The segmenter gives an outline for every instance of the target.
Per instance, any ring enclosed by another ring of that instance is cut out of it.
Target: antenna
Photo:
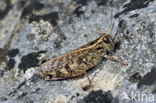
[[[111,20],[110,29],[110,33],[112,36],[112,23],[113,11],[111,9]]]

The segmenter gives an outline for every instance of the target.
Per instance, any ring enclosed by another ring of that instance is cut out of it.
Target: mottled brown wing
[[[72,51],[57,57],[41,65],[41,70],[40,72],[41,76],[50,75],[51,75],[51,80],[57,80],[61,78],[61,79],[75,77],[81,75],[82,75],[86,72],[85,71],[93,67],[99,63],[101,59],[101,54],[92,47],[93,48],[84,48]]]

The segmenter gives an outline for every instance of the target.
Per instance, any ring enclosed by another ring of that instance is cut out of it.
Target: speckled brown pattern
[[[104,34],[100,36],[100,37],[93,41],[83,46],[79,47],[79,48],[69,52],[61,55],[57,57],[52,59],[45,63],[41,65],[40,75],[42,77],[46,80],[61,80],[76,77],[83,75],[88,70],[100,63],[101,59],[102,61],[103,56],[110,52],[112,52],[114,49],[114,43],[112,38],[110,34]]]

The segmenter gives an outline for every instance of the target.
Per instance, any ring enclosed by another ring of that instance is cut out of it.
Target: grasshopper
[[[122,64],[121,60],[113,56],[108,55],[113,52],[114,52],[115,46],[115,44],[111,34],[108,34],[104,33],[98,38],[85,45],[82,46],[76,49],[61,55],[50,60],[42,64],[41,63],[39,75],[46,80],[62,80],[74,78],[79,77],[87,73],[86,72],[86,71],[94,67],[100,63],[103,59],[103,58],[116,60],[117,61],[122,65],[128,65],[123,63]],[[87,74],[89,82],[90,80]],[[111,19],[111,23],[112,25],[112,21]],[[112,19],[112,14],[111,17]],[[112,32],[112,27],[111,30]]]
[[[119,61],[122,65],[126,65],[127,64],[123,64],[120,60],[113,56],[109,56],[110,53],[114,51],[114,42],[111,35],[109,34],[105,34],[105,33],[100,36],[100,37],[93,41],[87,44],[76,49],[61,55],[46,62],[42,64],[41,65],[41,69],[39,73],[41,77],[42,77],[46,80],[61,80],[73,78],[81,76],[85,74],[87,70],[88,70],[94,67],[99,64],[102,60],[104,58],[112,59],[115,60]]]

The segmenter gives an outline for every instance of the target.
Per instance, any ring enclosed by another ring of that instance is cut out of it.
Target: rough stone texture
[[[132,92],[139,95],[139,94],[154,95],[156,100],[156,82],[155,78],[156,72],[156,0],[1,0],[0,3],[0,103],[75,103],[81,102],[88,103],[93,103],[90,101],[86,102],[90,97],[98,103],[107,103],[111,102],[118,103],[130,103],[138,99],[132,97]],[[37,74],[41,58],[45,58],[50,59],[64,53],[74,49],[97,38],[103,33],[110,33],[111,15],[111,11],[113,11],[113,16],[112,20],[113,24],[113,28],[112,35],[116,42],[116,50],[113,55],[128,63],[128,66],[122,66],[118,63],[110,60],[104,60],[97,66],[90,71],[87,72],[92,82],[92,88],[87,90],[88,81],[86,76],[72,80],[58,81],[46,81],[37,76]],[[140,103],[149,102],[149,98],[146,102],[145,97],[144,100]],[[99,96],[99,100],[95,98]],[[110,90],[109,95],[107,90]]]

